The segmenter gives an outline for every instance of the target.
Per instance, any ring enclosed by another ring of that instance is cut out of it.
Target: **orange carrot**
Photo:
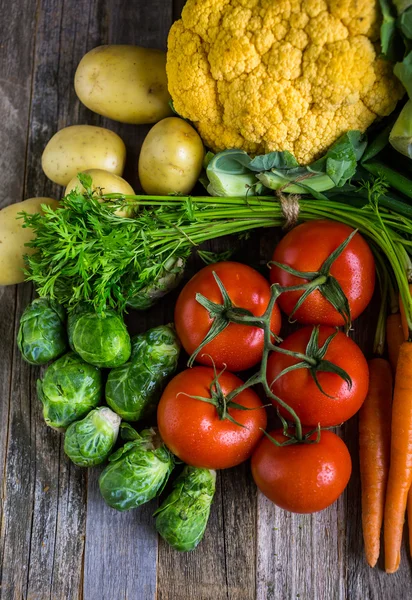
[[[389,470],[390,452],[392,388],[392,377],[391,366],[387,360],[380,358],[369,360],[369,391],[364,403],[359,412],[359,438],[360,468],[362,492],[362,523],[366,560],[370,566],[374,567],[379,557],[380,545],[380,534],[383,520],[386,488]]]
[[[412,480],[412,342],[403,342],[400,349],[396,373],[392,413],[390,466],[385,504],[384,521],[385,569],[389,574],[395,572],[398,568],[400,561],[400,552],[403,526],[408,495]]]
[[[404,336],[403,327],[400,313],[389,314],[386,323],[386,335],[388,351],[389,361],[391,365],[393,374],[395,374],[399,354],[399,350],[402,343],[407,337]]]
[[[408,519],[409,541],[409,551],[412,558],[412,486],[409,491],[408,497],[407,508]]]
[[[403,304],[401,297],[399,297],[399,305],[402,323],[402,326],[404,334],[404,339],[407,340],[409,339],[409,330],[405,314],[405,312]],[[409,289],[411,296],[412,294],[412,283],[410,283],[409,285]]]

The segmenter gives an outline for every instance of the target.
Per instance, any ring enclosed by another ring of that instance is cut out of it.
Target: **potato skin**
[[[22,227],[23,223],[23,219],[16,218],[18,213],[22,212],[33,213],[41,212],[41,204],[48,204],[53,208],[57,208],[59,204],[56,200],[44,197],[37,197],[28,199],[22,202],[12,204],[0,210],[0,285],[12,285],[20,283],[24,281],[24,276],[23,269],[25,265],[23,257],[26,254],[32,254],[34,250],[25,246],[25,244],[33,239],[34,235],[31,229]]]
[[[88,174],[92,179],[93,189],[101,188],[103,194],[118,193],[128,195],[134,195],[134,191],[130,184],[121,177],[108,171],[100,169],[90,169],[82,172]],[[76,176],[70,180],[65,190],[65,195],[77,188],[81,192],[85,191],[76,174]]]
[[[119,176],[104,170],[98,169],[92,169],[82,172],[91,176],[93,190],[100,188],[103,194],[107,194],[116,193],[128,195],[134,195],[135,192],[129,183]],[[68,184],[65,191],[65,195],[77,188],[79,192],[84,192],[84,189],[76,175]],[[131,211],[118,209],[114,214],[124,217],[127,217]]]
[[[152,124],[173,113],[169,105],[170,97],[167,86],[166,67],[166,53],[156,49],[148,49],[130,45],[105,45],[93,49],[82,58],[77,68],[75,76],[75,90],[81,102],[88,108],[96,113],[117,121],[133,124]]]
[[[204,149],[202,141],[195,129],[184,120],[176,117],[169,117],[159,122],[150,130],[143,143],[140,155],[138,168],[140,182],[146,194],[163,195],[176,192],[186,194],[192,190],[201,172],[204,155]]]
[[[104,128],[87,125],[75,125],[61,129],[48,142],[42,156],[42,168],[47,177],[55,183],[66,186],[77,173],[94,168],[102,169],[121,176],[124,169],[126,150],[124,143],[118,135],[112,131]]]

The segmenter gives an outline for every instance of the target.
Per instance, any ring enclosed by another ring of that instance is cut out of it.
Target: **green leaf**
[[[390,133],[389,141],[393,148],[404,155],[412,159],[412,100],[408,100],[399,115]]]
[[[393,0],[393,4],[394,4],[397,10],[398,15],[400,15],[409,8],[412,4],[411,0]]]
[[[83,173],[78,173],[77,177],[78,177],[79,181],[86,191],[88,195],[92,195],[92,178],[89,174]]]
[[[397,34],[396,27],[396,21],[394,11],[391,3],[387,0],[379,0],[383,18],[380,30],[381,50],[383,55],[388,58],[393,54],[393,47],[395,38]]]
[[[267,171],[273,169],[287,169],[299,167],[299,164],[293,155],[287,151],[280,152],[280,150],[263,155],[256,156],[247,166],[251,170],[257,172]]]
[[[409,52],[402,62],[396,63],[394,69],[394,73],[399,79],[405,88],[408,94],[409,98],[412,98],[412,52]]]
[[[130,425],[127,423],[122,422],[120,426],[120,430],[121,438],[126,441],[131,441],[140,440],[141,438],[140,434]]]
[[[325,156],[309,166],[307,169],[313,172],[325,172],[332,180],[337,187],[341,187],[355,174],[358,162],[361,158],[366,148],[367,144],[365,136],[359,131],[353,130],[344,134],[330,147]]]
[[[407,39],[412,40],[412,6],[411,6],[402,13],[398,20],[399,26],[403,34]]]
[[[394,118],[390,118],[390,119],[386,126],[374,136],[369,143],[362,157],[362,163],[373,158],[383,150],[387,145],[389,141],[389,136],[394,122]]]

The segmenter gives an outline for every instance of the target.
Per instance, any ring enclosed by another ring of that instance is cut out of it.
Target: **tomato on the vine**
[[[367,394],[369,382],[369,373],[367,361],[357,344],[343,333],[331,327],[321,326],[314,328],[309,326],[300,329],[290,335],[279,345],[280,349],[297,353],[307,356],[307,363],[302,356],[296,357],[275,351],[269,355],[267,367],[267,380],[273,393],[291,407],[296,413],[302,424],[315,427],[319,422],[322,427],[337,425],[347,420],[359,410]],[[280,413],[286,418],[291,419],[290,413],[279,406]],[[293,367],[289,372],[280,373]],[[271,402],[278,408],[276,401]],[[302,368],[295,368],[299,363]]]
[[[310,436],[309,440],[314,443],[298,443],[279,447],[266,437],[262,439],[253,454],[251,462],[252,473],[255,483],[262,493],[278,506],[291,512],[302,513],[313,513],[324,509],[334,502],[344,490],[349,480],[351,473],[351,460],[349,452],[344,442],[335,434],[329,431],[321,431],[319,442],[316,442],[317,432]],[[271,436],[280,443],[286,442],[289,438],[280,429],[270,432]]]
[[[167,447],[184,462],[192,466],[214,469],[222,469],[232,467],[248,459],[260,438],[267,421],[266,411],[260,399],[252,389],[248,388],[236,395],[233,401],[249,410],[233,407],[226,403],[226,396],[244,383],[231,372],[224,371],[216,378],[213,368],[197,366],[180,373],[171,380],[164,391],[158,406],[157,417],[159,432]],[[200,397],[209,400],[213,398],[216,405],[194,397]]]
[[[357,318],[368,305],[372,297],[375,284],[375,267],[373,255],[367,243],[360,234],[356,233],[338,257],[329,265],[325,262],[354,231],[351,227],[334,221],[318,220],[300,224],[285,235],[275,249],[272,260],[286,266],[301,274],[298,276],[275,264],[271,265],[270,279],[272,283],[278,283],[282,286],[289,287],[299,285],[310,280],[314,281],[314,288],[295,311],[294,310],[304,291],[293,291],[282,293],[278,301],[281,309],[300,323],[338,326],[347,325],[346,320],[342,314],[349,308],[351,320]],[[341,313],[332,304],[330,299],[340,305]],[[325,280],[322,284],[318,275],[325,275]],[[325,264],[325,274],[321,271]],[[307,278],[303,277],[306,272]]]
[[[175,309],[175,324],[177,333],[187,354],[192,355],[202,342],[209,331],[214,319],[210,312],[196,300],[196,294],[200,294],[218,305],[222,305],[224,300],[213,272],[219,277],[235,308],[245,309],[255,316],[262,316],[268,306],[271,295],[269,282],[253,268],[237,262],[221,262],[204,267],[185,285],[178,298]],[[264,343],[264,334],[261,328],[244,324],[230,323],[211,341],[204,346],[196,357],[196,361],[206,365],[214,364],[219,368],[227,367],[231,371],[241,371],[255,366],[262,358]],[[275,304],[271,319],[271,331],[275,334],[279,333],[281,324],[280,311]]]

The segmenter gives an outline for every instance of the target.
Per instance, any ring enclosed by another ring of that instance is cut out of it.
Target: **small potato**
[[[134,195],[135,193],[133,189],[128,182],[125,181],[122,177],[101,169],[90,169],[82,172],[92,177],[92,190],[101,189],[103,194],[107,194],[116,193],[128,195]],[[65,195],[77,188],[79,192],[83,192],[84,189],[76,175],[68,184],[65,191]]]
[[[150,130],[143,143],[138,164],[140,182],[146,194],[161,195],[172,193],[180,193],[187,194],[192,190],[201,172],[204,155],[204,148],[201,138],[192,126],[182,119],[175,117],[170,117],[159,122]]]
[[[28,199],[18,203],[12,204],[0,210],[0,285],[11,285],[20,283],[24,281],[24,276],[23,269],[25,265],[23,257],[26,254],[32,254],[35,250],[24,245],[32,240],[34,236],[33,231],[29,228],[23,228],[23,219],[17,218],[17,214],[21,212],[34,213],[41,212],[41,205],[46,204],[54,208],[58,207],[59,203],[54,199],[42,197]]]
[[[149,49],[128,45],[107,45],[95,48],[86,54],[79,63],[75,76],[75,90],[81,102],[89,109],[101,115],[120,122],[135,124],[148,124],[156,122],[172,113],[169,105],[170,97],[167,86],[166,67],[166,53],[156,49]]]
[[[92,168],[103,169],[117,175],[122,175],[124,169],[126,150],[124,143],[118,135],[112,131],[104,128],[86,125],[74,125],[60,130],[50,139],[42,155],[42,168],[47,177],[55,183],[66,186],[78,173]]]
[[[127,195],[134,195],[135,193],[130,184],[120,177],[110,172],[98,169],[91,169],[83,172],[92,178],[92,186],[93,190],[99,189],[104,194],[117,193]],[[80,193],[85,191],[76,175],[69,183],[65,191],[65,195],[66,195],[76,188]],[[115,210],[115,214],[125,217],[130,215],[128,210]]]

